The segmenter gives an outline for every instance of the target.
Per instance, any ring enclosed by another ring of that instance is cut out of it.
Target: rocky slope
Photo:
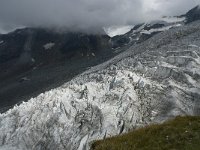
[[[126,51],[110,60],[85,72],[62,86],[46,92],[19,105],[0,115],[0,141],[1,149],[53,149],[59,149],[80,150],[89,149],[90,144],[94,139],[99,139],[126,132],[134,128],[156,122],[161,122],[178,115],[200,115],[200,26],[200,22],[196,22],[180,27],[158,34],[141,44],[135,45],[131,47]]]
[[[6,110],[10,107],[21,101],[30,99],[32,97],[52,88],[54,88],[66,82],[76,75],[83,72],[89,67],[96,65],[103,62],[116,55],[115,51],[111,49],[110,38],[106,35],[91,35],[79,33],[59,33],[48,30],[43,29],[27,28],[19,29],[13,32],[6,34],[0,35],[0,67],[1,71],[0,76],[0,84],[1,82],[0,91],[0,112]]]

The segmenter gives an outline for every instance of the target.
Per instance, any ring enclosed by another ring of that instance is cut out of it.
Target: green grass
[[[151,125],[144,128],[141,128],[126,134],[119,136],[114,137],[99,141],[95,141],[92,145],[91,149],[94,150],[200,150],[200,117],[192,117],[186,116],[188,117],[178,117],[173,120],[168,121],[160,125]]]

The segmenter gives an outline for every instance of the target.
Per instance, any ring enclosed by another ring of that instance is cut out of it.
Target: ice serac
[[[156,35],[143,43],[131,47],[126,51],[111,60],[93,68],[75,78],[71,81],[58,88],[46,92],[0,115],[0,148],[5,149],[22,150],[37,149],[61,150],[65,149],[70,150],[87,150],[93,140],[100,139],[127,132],[132,129],[152,123],[161,122],[179,115],[200,115],[200,38],[200,22],[195,22],[186,26],[178,27]]]

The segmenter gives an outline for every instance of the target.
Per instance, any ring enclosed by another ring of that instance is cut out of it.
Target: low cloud
[[[200,0],[1,0],[0,5],[0,23],[5,25],[6,24],[18,25],[36,27],[48,27],[65,30],[75,30],[92,31],[96,31],[106,26],[117,25],[130,25],[149,20],[155,19],[161,16],[166,15],[179,15],[184,13],[191,8],[200,3]]]

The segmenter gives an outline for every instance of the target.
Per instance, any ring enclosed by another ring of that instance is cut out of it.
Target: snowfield
[[[0,114],[0,149],[21,150],[45,149],[56,150],[60,150],[64,149],[71,150],[87,150],[93,140],[100,139],[127,132],[132,129],[152,123],[161,122],[179,115],[200,115],[200,32],[200,21],[186,26],[179,27],[159,34],[141,44],[132,46],[128,50],[104,64],[94,67],[60,87],[48,91],[17,106],[3,114]]]

